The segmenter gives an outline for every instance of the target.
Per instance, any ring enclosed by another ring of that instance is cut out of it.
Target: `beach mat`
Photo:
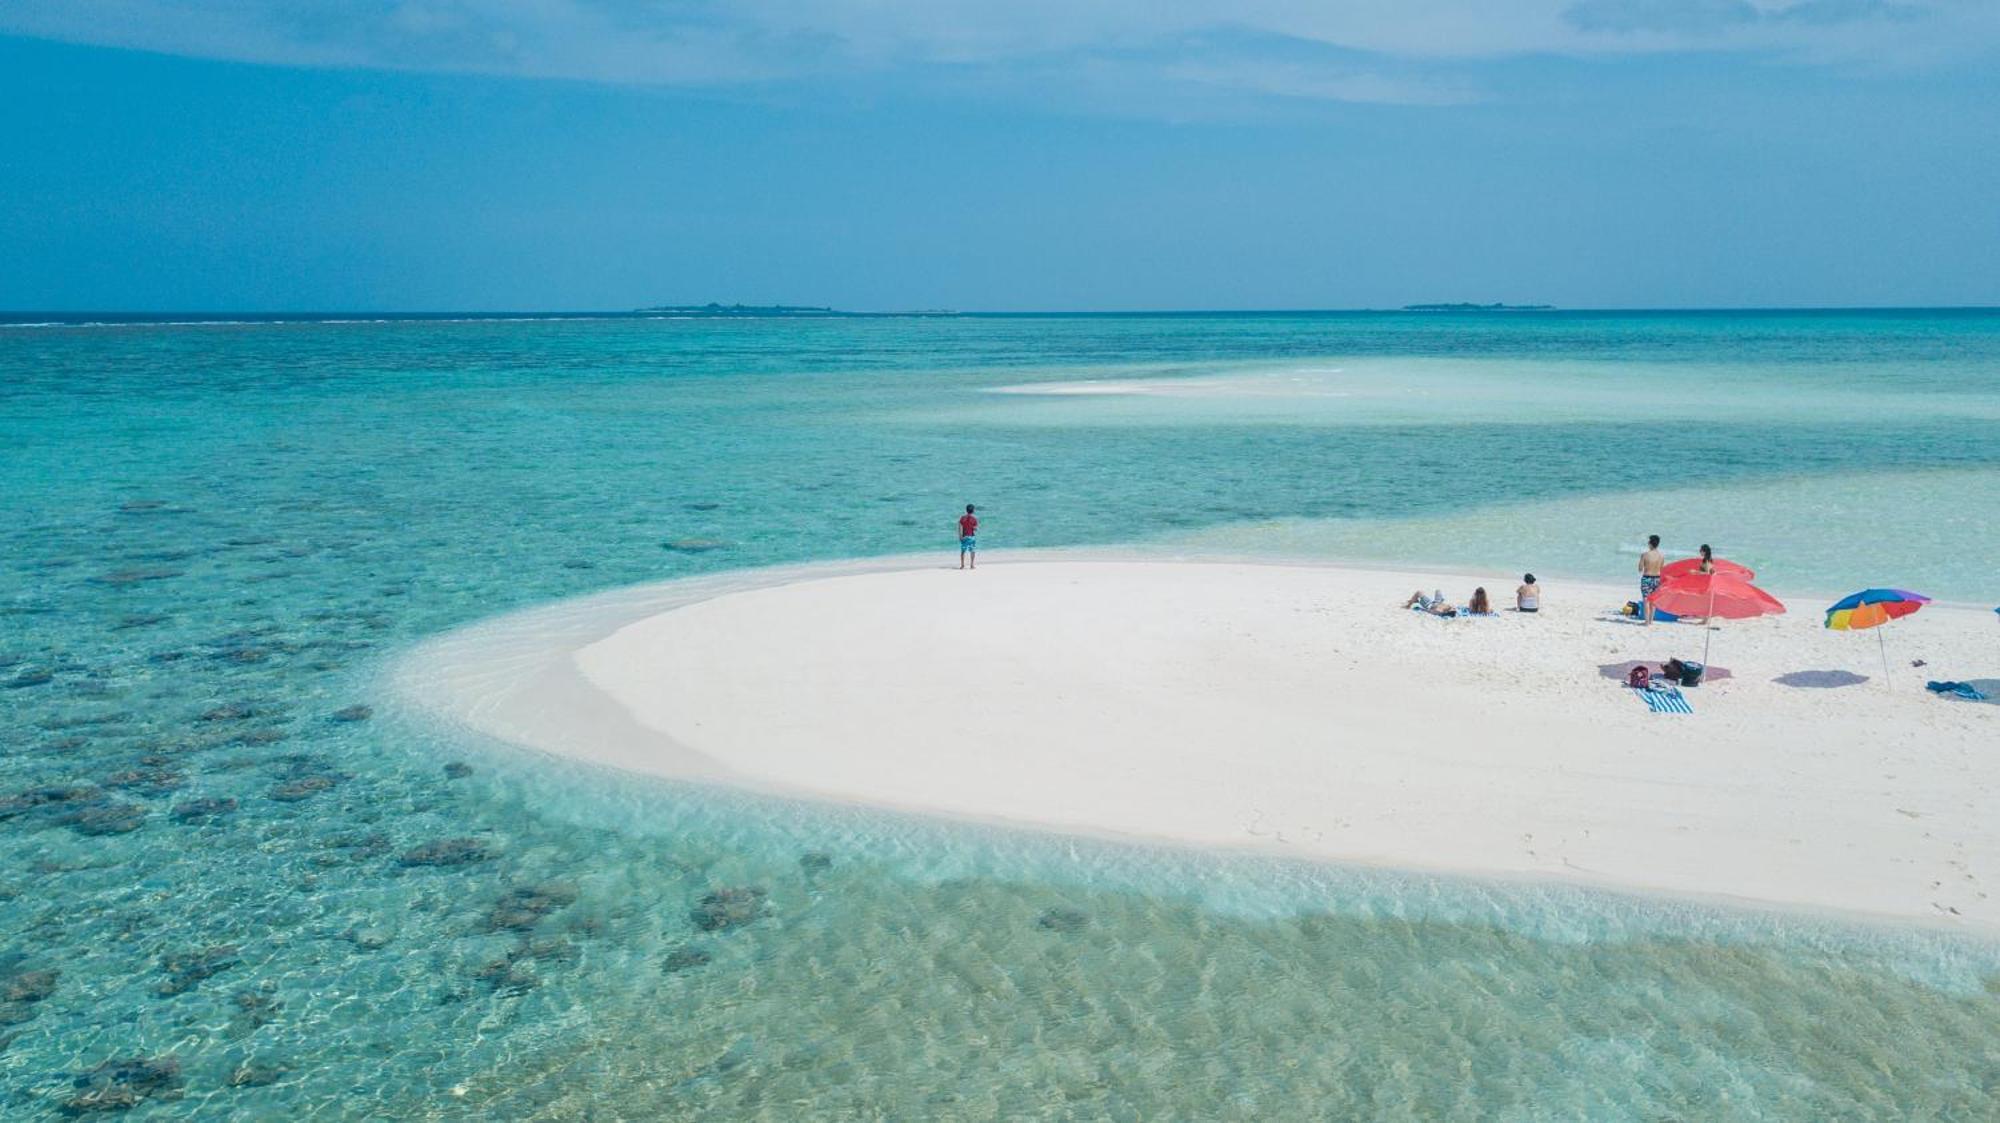
[[[1637,691],[1652,713],[1692,714],[1692,710],[1685,696],[1678,687],[1656,688]]]
[[[1933,681],[1925,683],[1926,689],[1942,697],[1957,700],[2000,704],[2000,680],[1973,680],[1969,681]]]

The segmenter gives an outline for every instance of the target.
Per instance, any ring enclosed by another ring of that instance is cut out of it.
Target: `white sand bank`
[[[1926,918],[2000,930],[2000,705],[1943,702],[1922,690],[1924,677],[2000,678],[2000,630],[1987,610],[1935,605],[1888,632],[1896,672],[1885,689],[1875,636],[1823,631],[1820,599],[1798,600],[1787,617],[1723,625],[1712,662],[1734,673],[1690,692],[1694,716],[1654,715],[1600,669],[1637,659],[1700,658],[1701,632],[1691,625],[1642,627],[1599,617],[1630,591],[1549,584],[1542,614],[1442,621],[1395,607],[1412,589],[1440,578],[1334,567],[1067,560],[848,574],[738,591],[685,585],[563,616],[509,618],[420,650],[413,685],[432,703],[504,739],[631,769],[986,820],[1401,866],[1575,879],[1619,886]],[[1451,577],[1444,591],[1462,602],[1473,582]],[[1488,591],[1510,594],[1514,582],[1494,576]]]

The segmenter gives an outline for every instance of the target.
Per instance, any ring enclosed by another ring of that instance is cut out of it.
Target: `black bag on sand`
[[[1662,667],[1662,678],[1668,681],[1684,687],[1694,687],[1700,685],[1704,670],[1703,664],[1683,661],[1676,658],[1667,660]]]

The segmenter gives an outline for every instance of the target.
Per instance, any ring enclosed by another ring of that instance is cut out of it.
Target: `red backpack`
[[[1632,668],[1628,674],[1627,682],[1628,686],[1634,689],[1649,689],[1651,680],[1651,674],[1647,666],[1641,665]]]

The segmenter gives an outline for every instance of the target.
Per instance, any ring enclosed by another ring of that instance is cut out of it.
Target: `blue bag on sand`
[[[1644,607],[1641,602],[1631,601],[1626,604],[1622,615],[1644,617]],[[1666,622],[1675,622],[1680,618],[1678,615],[1661,610],[1656,609],[1654,615],[1655,620]]]

